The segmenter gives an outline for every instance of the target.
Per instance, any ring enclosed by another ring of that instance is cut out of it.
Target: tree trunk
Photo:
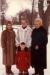
[[[50,24],[50,1],[48,1],[49,4],[47,9],[44,15],[44,26],[48,33],[48,28]]]
[[[43,9],[43,4],[44,0],[39,0],[38,4],[39,14],[42,19],[43,19],[44,12]]]

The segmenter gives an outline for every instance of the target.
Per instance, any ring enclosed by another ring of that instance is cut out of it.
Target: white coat
[[[24,29],[23,30],[22,25],[17,31],[16,36],[16,40],[15,38],[16,44],[16,46],[19,46],[21,42],[24,42],[28,48],[29,47],[31,46],[31,39],[32,29],[28,26]]]

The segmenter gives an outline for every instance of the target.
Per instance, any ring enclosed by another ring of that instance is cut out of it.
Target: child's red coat
[[[24,51],[18,51],[16,54],[16,64],[17,68],[21,71],[27,71],[30,66],[31,56],[30,55],[30,51],[28,51],[30,50],[26,51],[22,50]]]

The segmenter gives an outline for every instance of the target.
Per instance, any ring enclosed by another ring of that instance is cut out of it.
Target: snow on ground
[[[50,35],[48,35],[48,39],[47,52],[47,69],[44,70],[44,75],[50,75]],[[6,75],[5,72],[5,67],[2,63],[2,52],[1,43],[0,45],[0,75]],[[17,70],[15,64],[13,67],[12,65],[12,70],[14,73],[14,75],[18,75],[19,71],[18,68]],[[34,67],[32,70],[32,67],[30,67],[29,72],[30,75],[33,73],[34,73]],[[0,25],[0,39],[1,37],[2,27]]]

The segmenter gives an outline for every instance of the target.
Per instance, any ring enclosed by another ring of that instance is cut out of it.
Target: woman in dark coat
[[[32,36],[31,49],[31,64],[33,68],[34,66],[35,70],[35,74],[32,75],[39,75],[37,74],[42,75],[44,75],[44,70],[47,66],[47,65],[46,61],[47,63],[46,59],[47,57],[46,53],[47,55],[46,50],[47,42],[48,38],[47,37],[47,33],[45,29],[43,28],[42,19],[40,18],[36,18],[34,22],[35,26],[35,28],[32,32]]]
[[[3,53],[3,64],[5,65],[6,69],[6,73],[9,74],[13,74],[11,70],[11,66],[15,64],[15,33],[12,28],[12,24],[9,20],[6,25],[6,30],[3,31],[1,37],[1,42]]]

